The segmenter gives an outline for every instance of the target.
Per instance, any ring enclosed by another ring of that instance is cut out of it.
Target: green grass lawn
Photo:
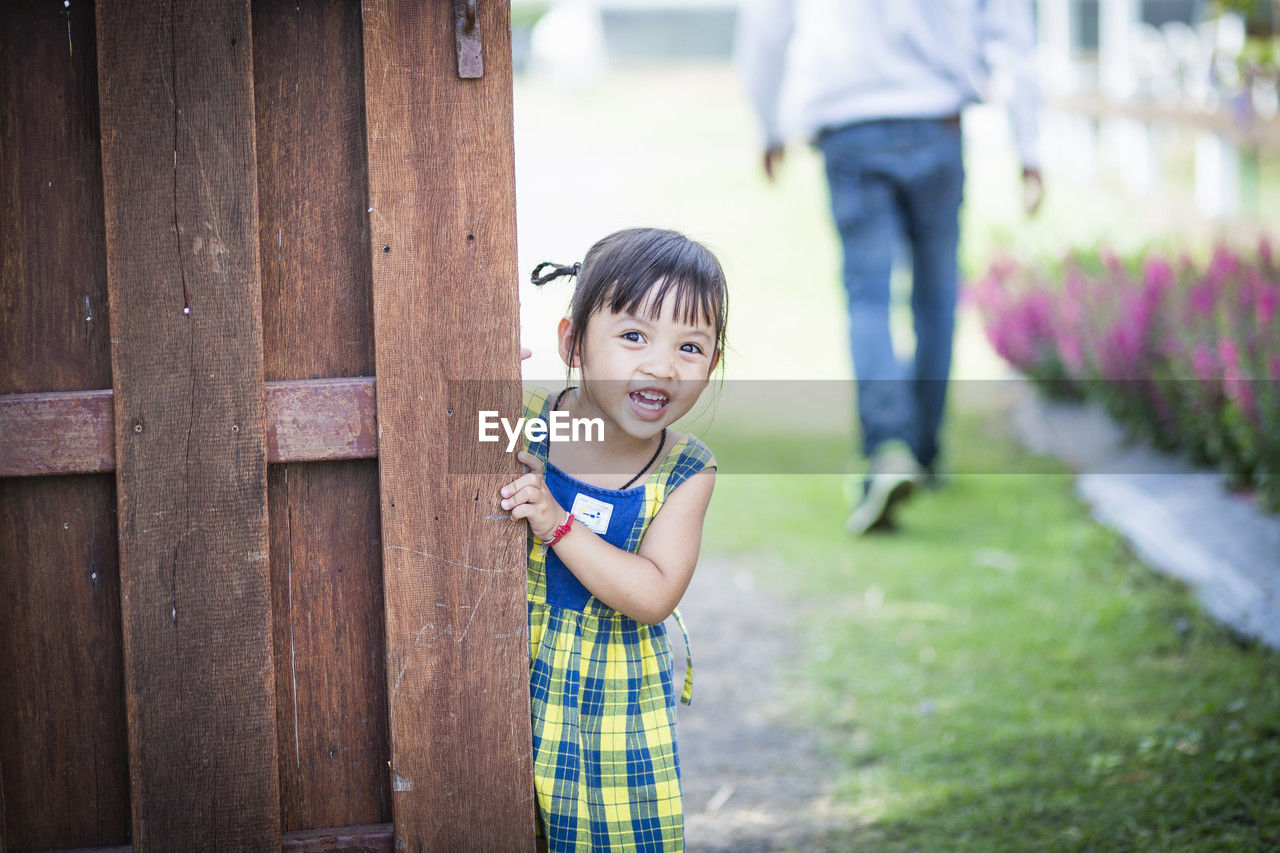
[[[999,411],[960,411],[952,422],[950,447],[967,455],[974,469],[1008,473],[956,475],[946,489],[905,506],[899,533],[853,540],[841,531],[845,509],[841,476],[721,475],[706,528],[705,551],[777,556],[756,577],[790,604],[803,626],[803,657],[795,671],[795,714],[812,726],[839,766],[837,804],[859,815],[860,828],[828,841],[831,850],[1268,850],[1280,843],[1280,655],[1240,645],[1202,614],[1183,588],[1139,564],[1115,535],[1095,524],[1072,492],[1072,479],[1052,462],[1027,456],[1006,436]],[[804,457],[809,437],[770,435],[758,439],[755,452]],[[712,429],[744,455],[754,439],[724,425]]]

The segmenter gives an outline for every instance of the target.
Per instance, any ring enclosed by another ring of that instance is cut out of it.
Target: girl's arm
[[[553,546],[558,557],[598,600],[637,621],[648,624],[659,624],[674,610],[690,582],[699,552],[704,518],[714,486],[715,469],[709,467],[689,478],[667,496],[664,504],[648,528],[636,555],[610,544],[579,522]],[[531,472],[502,488],[502,507],[510,509],[513,518],[527,520],[535,537],[548,540],[567,515],[544,484],[542,460],[524,451],[517,458],[529,467]]]

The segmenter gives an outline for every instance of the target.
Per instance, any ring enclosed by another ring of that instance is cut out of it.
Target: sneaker
[[[937,492],[943,490],[951,484],[952,480],[952,475],[950,471],[942,469],[937,461],[932,464],[924,467],[923,484],[924,488],[930,492]]]
[[[924,481],[924,472],[906,445],[900,442],[887,442],[877,448],[872,457],[868,474],[864,480],[861,500],[854,506],[845,525],[847,532],[857,535],[879,530],[890,530],[894,528],[893,509],[908,498]]]

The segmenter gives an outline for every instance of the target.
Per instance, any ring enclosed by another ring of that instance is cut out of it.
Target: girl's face
[[[691,326],[675,316],[675,298],[667,298],[657,317],[649,317],[644,309],[635,314],[615,313],[605,308],[590,316],[581,345],[581,358],[574,358],[569,350],[573,329],[569,318],[562,319],[559,330],[560,354],[567,364],[582,369],[584,399],[596,414],[634,438],[650,438],[690,410],[706,386],[717,361],[715,327],[701,320]]]

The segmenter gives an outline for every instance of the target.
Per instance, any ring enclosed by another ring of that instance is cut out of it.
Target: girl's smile
[[[638,418],[645,420],[659,420],[665,412],[670,401],[670,395],[663,391],[651,388],[646,388],[634,391],[628,395],[631,401],[633,410]]]

